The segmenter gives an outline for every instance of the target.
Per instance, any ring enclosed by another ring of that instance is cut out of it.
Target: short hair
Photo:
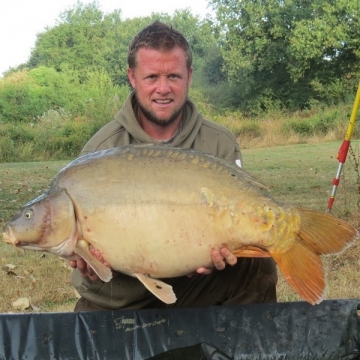
[[[179,47],[183,49],[185,53],[187,68],[190,69],[192,64],[192,52],[189,44],[183,34],[176,30],[171,26],[169,26],[159,21],[155,21],[140,31],[131,41],[128,50],[128,65],[132,70],[136,65],[136,55],[139,49],[144,48],[148,48],[163,51],[169,51],[177,47]]]

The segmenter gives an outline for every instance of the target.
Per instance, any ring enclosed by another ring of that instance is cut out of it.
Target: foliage
[[[296,118],[289,121],[283,124],[282,128],[282,132],[284,136],[288,136],[292,133],[296,133],[302,137],[317,136],[324,137],[330,132],[335,131],[342,128],[343,132],[341,135],[344,136],[345,130],[345,125],[348,121],[350,114],[347,112],[343,113],[343,109],[338,107],[326,109],[325,111],[321,110],[312,115],[307,118]],[[355,130],[353,134],[355,138],[357,134]]]
[[[170,24],[185,34],[194,52],[194,66],[196,70],[203,66],[203,59],[209,50],[216,46],[216,41],[212,33],[212,28],[207,21],[202,22],[196,17],[191,14],[189,10],[176,11],[172,17],[166,14],[156,14],[146,17],[122,20],[121,15],[121,10],[115,10],[107,15],[103,13],[96,2],[85,4],[78,2],[74,7],[62,13],[57,25],[52,28],[48,28],[45,32],[38,34],[36,44],[27,65],[30,68],[42,66],[52,67],[61,72],[64,65],[76,70],[81,74],[94,69],[103,69],[108,73],[114,84],[121,85],[127,84],[127,50],[130,42],[137,32],[152,22],[158,19]]]
[[[34,123],[38,117],[50,110],[64,109],[75,115],[84,116],[93,121],[106,121],[113,116],[129,92],[127,85],[122,87],[114,86],[108,74],[103,70],[96,70],[84,72],[80,79],[79,73],[65,68],[60,73],[51,68],[42,67],[12,73],[3,79],[0,79],[0,120],[4,122],[23,122]]]
[[[39,118],[36,127],[37,136],[34,145],[34,151],[47,158],[46,154],[51,155],[50,157],[54,159],[69,158],[76,157],[80,152],[85,143],[93,134],[93,130],[94,124],[90,123],[87,124],[85,118],[73,118],[70,113],[68,113],[62,109],[58,111],[50,111]]]
[[[285,124],[284,124],[283,128],[283,132],[285,136],[290,133],[293,132],[301,136],[309,136],[313,135],[313,127],[310,121],[292,121]]]
[[[88,101],[81,104],[82,108],[81,114],[72,112],[63,108],[51,109],[35,119],[31,122],[0,122],[0,162],[28,161],[54,159],[68,159],[77,156],[82,148],[88,140],[99,128],[112,119],[113,115],[125,99],[129,92],[129,88],[122,88],[113,100],[109,99],[108,105],[101,104],[102,100],[101,95],[93,101]],[[276,111],[254,117],[244,116],[242,112],[235,110],[226,110],[215,108],[198,89],[191,89],[190,96],[200,111],[205,117],[226,127],[236,135],[242,149],[249,148],[319,141],[319,139],[336,140],[343,140],[351,112],[351,105],[343,104],[330,107],[319,107],[315,109],[292,113]],[[359,128],[355,126],[352,138],[358,138],[360,134]],[[96,104],[104,106],[102,112],[96,112]]]
[[[37,35],[37,40],[27,65],[31,68],[42,66],[52,67],[58,71],[61,71],[64,65],[80,72],[96,68],[102,68],[108,71],[107,63],[107,59],[112,58],[119,60],[113,52],[113,43],[118,34],[114,30],[121,21],[119,11],[115,11],[110,14],[105,16],[94,2],[86,5],[79,3],[71,9],[64,12],[60,15],[60,19],[57,25]],[[117,61],[120,66],[124,64],[122,61]],[[125,69],[117,68],[120,72]],[[118,45],[121,47],[121,41]]]
[[[259,123],[252,121],[254,122],[249,122],[243,125],[240,129],[237,135],[238,136],[242,138],[256,138],[261,137],[262,133],[262,130]]]
[[[89,71],[85,75],[84,81],[78,86],[80,93],[77,99],[77,104],[73,109],[69,108],[77,115],[86,117],[90,121],[103,124],[107,123],[119,109],[122,105],[131,90],[127,85],[120,86],[114,85],[109,76],[105,71],[100,69],[100,70]]]
[[[360,52],[360,10],[357,0],[338,0],[329,2],[325,0],[306,1],[300,0],[265,0],[261,1],[251,0],[210,0],[216,12],[218,25],[222,30],[222,51],[224,58],[224,68],[230,82],[244,84],[241,94],[244,108],[268,108],[265,100],[275,101],[285,108],[296,109],[309,107],[312,99],[331,101],[335,98],[326,92],[329,87],[335,90],[337,100],[347,92],[354,90],[358,83]]]
[[[74,79],[66,74],[57,72],[51,68],[40,67],[30,70],[24,70],[12,73],[3,79],[0,79],[0,120],[7,122],[30,122],[39,115],[51,108],[65,107],[69,107],[72,99],[77,98],[76,94],[77,90],[73,85]]]
[[[345,104],[352,103],[359,74],[359,44],[358,7],[354,6],[354,1],[337,0],[329,3],[324,1],[274,0],[255,1],[211,0],[217,14],[217,19],[200,20],[187,10],[176,11],[172,17],[166,14],[153,14],[149,17],[122,20],[120,9],[104,15],[96,2],[85,5],[79,2],[72,8],[61,14],[57,25],[38,35],[35,47],[27,64],[8,71],[0,81],[0,161],[60,158],[68,158],[76,155],[91,135],[113,118],[129,93],[126,71],[127,48],[130,40],[140,29],[157,19],[170,24],[185,34],[193,50],[195,71],[190,96],[204,116],[227,127],[246,144],[256,144],[267,141],[270,135],[269,128],[275,126],[279,144],[284,134],[295,142],[317,136],[343,137],[340,125],[348,121],[348,112],[342,113]],[[313,108],[318,115],[297,118],[288,111],[302,109],[301,114]],[[334,105],[338,107],[338,111],[323,108]]]
[[[54,158],[69,158],[77,156],[87,141],[98,129],[111,120],[131,90],[126,86],[114,86],[109,77],[104,71],[94,71],[86,73],[81,84],[77,72],[71,71],[58,72],[50,68],[40,67],[28,71],[14,72],[0,81],[0,161],[15,161],[20,159],[23,161]],[[6,101],[14,98],[14,92],[18,95],[15,101]]]

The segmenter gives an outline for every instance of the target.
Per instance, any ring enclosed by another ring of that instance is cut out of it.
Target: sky
[[[47,27],[53,27],[59,19],[59,14],[77,4],[77,0],[3,0],[0,10],[0,78],[5,70],[16,67],[21,64],[27,62],[30,56],[31,50],[35,45],[37,34],[45,31]],[[189,8],[193,14],[203,18],[207,14],[211,12],[207,0],[154,0],[98,0],[99,7],[105,13],[110,13],[117,9],[121,9],[122,13],[122,19],[146,16],[154,12],[162,12],[173,16],[174,10]],[[82,4],[92,3],[92,0],[81,0]]]

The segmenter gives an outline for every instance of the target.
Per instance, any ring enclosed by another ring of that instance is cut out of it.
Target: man
[[[187,97],[192,78],[192,54],[188,43],[181,33],[157,21],[140,31],[134,38],[129,46],[128,59],[128,78],[134,90],[127,99],[122,109],[115,116],[115,120],[100,129],[84,147],[82,154],[130,144],[145,143],[199,150],[241,165],[241,154],[235,138],[228,130],[203,118],[197,111],[195,106]],[[84,311],[114,309],[130,309],[193,306],[203,306],[260,302],[275,302],[277,277],[275,263],[271,258],[263,259],[237,259],[227,248],[210,253],[216,270],[201,268],[194,274],[165,280],[172,285],[178,301],[171,305],[165,305],[147,290],[136,278],[116,272],[109,283],[103,283],[86,263],[81,259],[69,262],[73,269],[72,283],[81,296],[75,307],[75,311]],[[101,254],[95,249],[91,249],[92,253],[102,261]]]

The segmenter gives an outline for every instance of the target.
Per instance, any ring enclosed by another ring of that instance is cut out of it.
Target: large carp
[[[113,269],[138,278],[153,294],[166,303],[173,303],[177,299],[171,287],[156,278],[176,277],[192,273],[199,267],[212,267],[211,251],[226,246],[237,256],[254,257],[273,257],[285,278],[301,297],[312,304],[319,303],[323,298],[325,283],[323,266],[320,255],[339,252],[356,239],[358,233],[352,226],[330,214],[281,204],[267,195],[256,180],[242,169],[213,156],[190,150],[151,146],[137,145],[95,152],[76,159],[55,176],[47,192],[24,206],[4,228],[4,241],[24,249],[47,251],[68,259],[79,256],[85,259],[104,282],[111,280],[111,270],[93,257],[89,251],[89,243],[99,250],[106,261]]]

